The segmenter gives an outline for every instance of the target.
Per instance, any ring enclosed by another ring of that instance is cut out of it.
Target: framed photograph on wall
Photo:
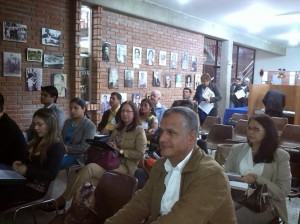
[[[177,73],[175,76],[175,87],[182,87],[182,75]]]
[[[161,74],[160,76],[161,72],[159,71],[154,71],[153,73],[153,77],[152,86],[157,87],[159,87],[160,86],[161,78],[160,79]]]
[[[192,56],[192,62],[191,71],[197,71],[197,56]]]
[[[170,68],[173,69],[177,68],[177,66],[178,54],[173,52],[171,52],[170,57],[171,57],[170,62]]]
[[[4,76],[21,77],[21,53],[5,52],[3,54],[3,74]]]
[[[139,71],[138,86],[138,88],[147,88],[147,71]]]
[[[132,61],[133,59],[133,64],[141,64],[142,56],[142,48],[140,47],[135,47],[134,45],[133,50],[133,57]]]
[[[28,48],[27,49],[27,61],[42,62],[43,51],[42,49]]]
[[[146,60],[147,64],[148,65],[154,65],[155,59],[155,50],[153,49],[147,49],[147,62]]]
[[[124,73],[125,73],[124,82],[124,87],[131,88],[133,88],[134,76],[134,71],[132,70],[125,70]]]
[[[42,77],[43,73],[42,72],[42,68],[26,68],[26,81],[25,90],[28,91],[39,91],[41,90],[42,82]]]
[[[58,91],[58,96],[61,97],[66,97],[67,90],[66,86],[67,80],[67,76],[66,74],[62,74],[59,73],[55,74],[51,74],[51,85],[55,86]]]
[[[108,62],[110,60],[111,44],[107,42],[105,42],[102,46],[102,61]]]
[[[197,89],[197,86],[201,84],[201,75],[199,74],[195,74],[195,78],[194,89]]]
[[[164,87],[166,88],[170,88],[171,86],[171,73],[165,73],[164,76]]]
[[[110,104],[109,103],[110,98],[111,94],[101,94],[101,105],[100,109],[101,113],[103,113],[107,110],[111,108]]]
[[[141,102],[142,98],[142,93],[132,93],[132,101],[137,107],[139,110]]]
[[[117,44],[117,51],[116,58],[117,62],[121,63],[125,63],[126,62],[127,50],[127,46],[125,45]]]
[[[183,54],[182,57],[182,69],[187,70],[188,68],[188,55],[187,54]]]
[[[166,51],[160,51],[159,54],[159,65],[162,66],[166,66]]]
[[[55,30],[47,28],[42,28],[42,44],[47,45],[56,46],[60,46],[61,36],[61,31],[57,30]]]
[[[186,75],[185,80],[185,87],[190,88],[192,87],[192,76],[189,74],[190,75]]]
[[[44,67],[50,68],[61,69],[63,68],[64,62],[64,57],[62,56],[58,56],[54,55],[44,54]]]
[[[26,44],[27,40],[27,26],[25,25],[12,22],[3,22],[3,40],[8,41],[25,42]]]
[[[118,69],[116,68],[110,68],[109,70],[109,74],[108,85],[109,89],[118,89],[119,87],[119,83],[118,76],[119,78]]]

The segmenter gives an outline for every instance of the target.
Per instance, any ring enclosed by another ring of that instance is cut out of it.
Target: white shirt
[[[263,172],[264,167],[264,163],[259,163],[254,165],[253,162],[253,160],[252,151],[250,147],[248,151],[242,160],[240,162],[240,174],[244,176],[250,173],[254,174],[258,176],[261,176]]]
[[[165,178],[164,183],[166,187],[166,189],[162,197],[161,204],[160,212],[162,216],[163,215],[169,213],[174,204],[178,201],[179,197],[181,181],[181,173],[183,169],[188,161],[191,155],[193,150],[191,150],[189,154],[185,157],[185,159],[180,162],[176,167],[172,167],[171,163],[170,162],[168,158],[164,164],[165,168],[165,169],[168,173]]]

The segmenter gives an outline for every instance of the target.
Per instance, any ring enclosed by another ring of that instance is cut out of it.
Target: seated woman
[[[89,146],[85,139],[93,139],[95,135],[96,131],[96,127],[94,123],[88,118],[86,105],[85,101],[79,98],[73,98],[70,103],[70,110],[71,118],[67,119],[64,124],[62,132],[62,137],[65,145],[66,153],[64,157],[61,165],[61,169],[67,168],[72,165],[78,164],[83,165],[85,162],[85,153]]]
[[[118,151],[121,159],[120,167],[114,170],[116,171],[127,174],[133,175],[137,167],[139,160],[143,157],[146,147],[147,140],[144,129],[139,125],[139,117],[138,110],[136,106],[133,102],[129,101],[125,101],[121,106],[116,116],[118,117],[119,121],[115,129],[109,139],[108,143]],[[66,201],[71,199],[79,188],[80,188],[85,181],[90,181],[96,186],[99,180],[103,174],[106,170],[95,163],[90,163],[80,169],[79,171],[63,193],[63,194],[56,199],[59,210],[65,208]],[[54,205],[50,205],[43,208],[46,211],[55,211]]]
[[[20,184],[16,185],[11,184],[7,185],[0,185],[0,196],[1,200],[0,207],[0,211],[13,206],[38,199],[44,196],[49,186],[50,182],[54,180],[58,174],[64,153],[64,146],[62,141],[60,135],[56,119],[56,115],[52,109],[42,108],[34,112],[33,119],[35,134],[33,139],[29,142],[27,159],[23,161],[13,161],[12,169],[16,171],[27,178],[25,185]]]
[[[151,100],[149,99],[143,99],[141,102],[139,113],[140,116],[139,120],[141,124],[145,131],[147,139],[147,144],[149,145],[151,139],[158,127],[158,121],[155,115],[154,108],[154,106]]]
[[[260,213],[256,213],[244,206],[237,208],[236,215],[238,223],[248,224],[253,223],[259,224],[268,223],[279,215],[284,222],[288,223],[287,219],[288,217],[286,203],[286,198],[290,191],[291,181],[291,175],[289,163],[289,154],[278,147],[278,134],[274,123],[268,115],[263,114],[259,114],[251,117],[248,122],[247,135],[248,143],[237,144],[233,146],[227,159],[224,165],[225,171],[241,174],[242,176],[239,181],[250,183],[266,184],[268,188],[268,193],[271,198],[271,202],[274,206],[276,210]]]

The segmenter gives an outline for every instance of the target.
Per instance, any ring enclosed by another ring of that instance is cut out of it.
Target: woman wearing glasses
[[[121,106],[117,113],[116,117],[118,117],[119,122],[117,126],[110,137],[108,141],[109,144],[118,151],[121,159],[120,167],[114,170],[126,174],[134,175],[134,173],[137,168],[137,164],[144,154],[146,147],[147,141],[145,133],[143,127],[139,125],[139,114],[138,110],[136,106],[133,102],[129,101],[125,101]],[[57,205],[59,209],[63,209],[65,207],[66,201],[71,199],[78,189],[82,186],[85,181],[91,181],[95,186],[106,170],[95,163],[91,163],[81,168],[75,177],[67,187],[63,194],[56,199]],[[54,211],[56,207],[52,204],[44,208],[45,211]]]
[[[249,183],[267,184],[268,193],[271,198],[271,202],[275,208],[275,210],[258,213],[252,211],[244,206],[236,207],[236,214],[238,222],[243,224],[252,223],[268,223],[278,216],[285,222],[288,223],[287,209],[285,200],[290,191],[291,181],[291,176],[289,162],[289,154],[278,147],[278,135],[275,125],[270,116],[263,114],[253,115],[249,120],[247,130],[247,135],[248,143],[243,143],[232,146],[230,153],[224,166],[226,172],[231,172],[240,174],[242,176],[238,181]]]

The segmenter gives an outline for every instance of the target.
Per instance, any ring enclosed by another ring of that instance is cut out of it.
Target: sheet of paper
[[[230,183],[231,188],[241,190],[247,191],[248,187],[248,184],[243,182],[233,181],[229,181]]]
[[[235,94],[235,95],[237,98],[238,99],[242,98],[246,96],[246,92],[245,94],[244,90],[240,89],[242,90],[238,90]]]
[[[202,94],[202,97],[207,100],[211,98],[211,97],[215,97],[215,96],[214,92],[209,88],[207,86]]]
[[[201,101],[198,107],[202,110],[207,114],[209,114],[209,113],[212,109],[214,106],[214,104],[213,103],[209,103],[204,101]]]

